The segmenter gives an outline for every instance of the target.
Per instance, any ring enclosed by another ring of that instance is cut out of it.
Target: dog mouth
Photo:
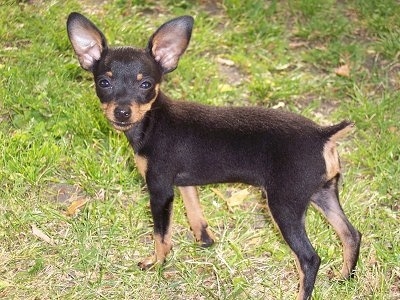
[[[121,131],[126,131],[130,129],[134,126],[135,123],[131,122],[122,122],[113,120],[109,120],[111,124],[116,130]]]

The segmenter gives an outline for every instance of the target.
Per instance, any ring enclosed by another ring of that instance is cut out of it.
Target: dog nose
[[[114,115],[117,121],[121,122],[125,122],[129,120],[131,116],[132,111],[131,111],[130,107],[121,106],[117,106],[114,111]]]

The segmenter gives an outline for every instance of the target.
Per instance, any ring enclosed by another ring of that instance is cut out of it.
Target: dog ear
[[[161,26],[151,37],[148,44],[147,49],[153,57],[161,66],[165,74],[176,69],[180,57],[186,49],[189,43],[192,31],[194,21],[191,16],[182,16],[169,21]]]
[[[91,72],[95,63],[95,62],[99,60],[103,51],[107,49],[107,42],[103,34],[92,22],[82,15],[78,13],[74,12],[69,15],[67,22],[67,30],[70,41],[73,47],[82,68]]]

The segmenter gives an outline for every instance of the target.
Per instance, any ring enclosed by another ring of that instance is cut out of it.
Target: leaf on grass
[[[68,216],[73,216],[77,213],[79,209],[85,205],[88,201],[88,199],[86,198],[80,198],[76,200],[75,200],[70,204],[65,213]]]
[[[235,206],[241,205],[245,199],[249,196],[250,193],[249,193],[248,189],[246,189],[234,191],[228,196],[223,195],[220,191],[214,188],[212,188],[212,191],[218,196],[226,202],[229,208],[231,208]]]
[[[290,43],[289,44],[289,48],[294,49],[302,47],[304,47],[308,46],[308,43],[304,41],[295,41]]]
[[[226,198],[218,189],[212,188],[210,189],[219,197],[226,202]]]
[[[291,64],[287,63],[288,64],[278,64],[275,68],[276,70],[281,71],[288,69],[290,66],[291,68]]]
[[[246,242],[247,246],[254,246],[261,245],[263,243],[263,239],[261,237],[257,236],[252,238]]]
[[[219,84],[218,86],[218,90],[223,93],[233,91],[235,89],[232,85],[226,84]]]
[[[222,65],[230,66],[234,66],[236,64],[231,60],[222,58],[218,57],[217,57],[216,61]]]
[[[327,51],[327,48],[323,45],[318,45],[314,47],[316,50],[323,51]]]
[[[45,242],[51,245],[53,245],[55,244],[52,238],[50,237],[41,230],[34,224],[31,225],[32,234],[34,235]]]
[[[0,280],[0,291],[1,291],[8,287],[11,287],[12,285],[11,283],[5,280]],[[1,294],[0,296],[1,298]]]
[[[232,195],[228,198],[227,199],[227,204],[231,207],[241,205],[244,201],[249,195],[250,194],[247,188],[242,190],[236,191],[232,193]]]
[[[350,75],[350,68],[348,64],[345,64],[335,69],[335,74],[342,77],[349,77]]]
[[[285,103],[281,101],[279,103],[271,107],[274,109],[277,109],[285,107]]]

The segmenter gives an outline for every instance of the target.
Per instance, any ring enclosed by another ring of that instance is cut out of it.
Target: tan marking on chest
[[[136,166],[139,172],[144,179],[146,178],[146,174],[148,165],[148,161],[146,157],[135,154],[135,160]]]

